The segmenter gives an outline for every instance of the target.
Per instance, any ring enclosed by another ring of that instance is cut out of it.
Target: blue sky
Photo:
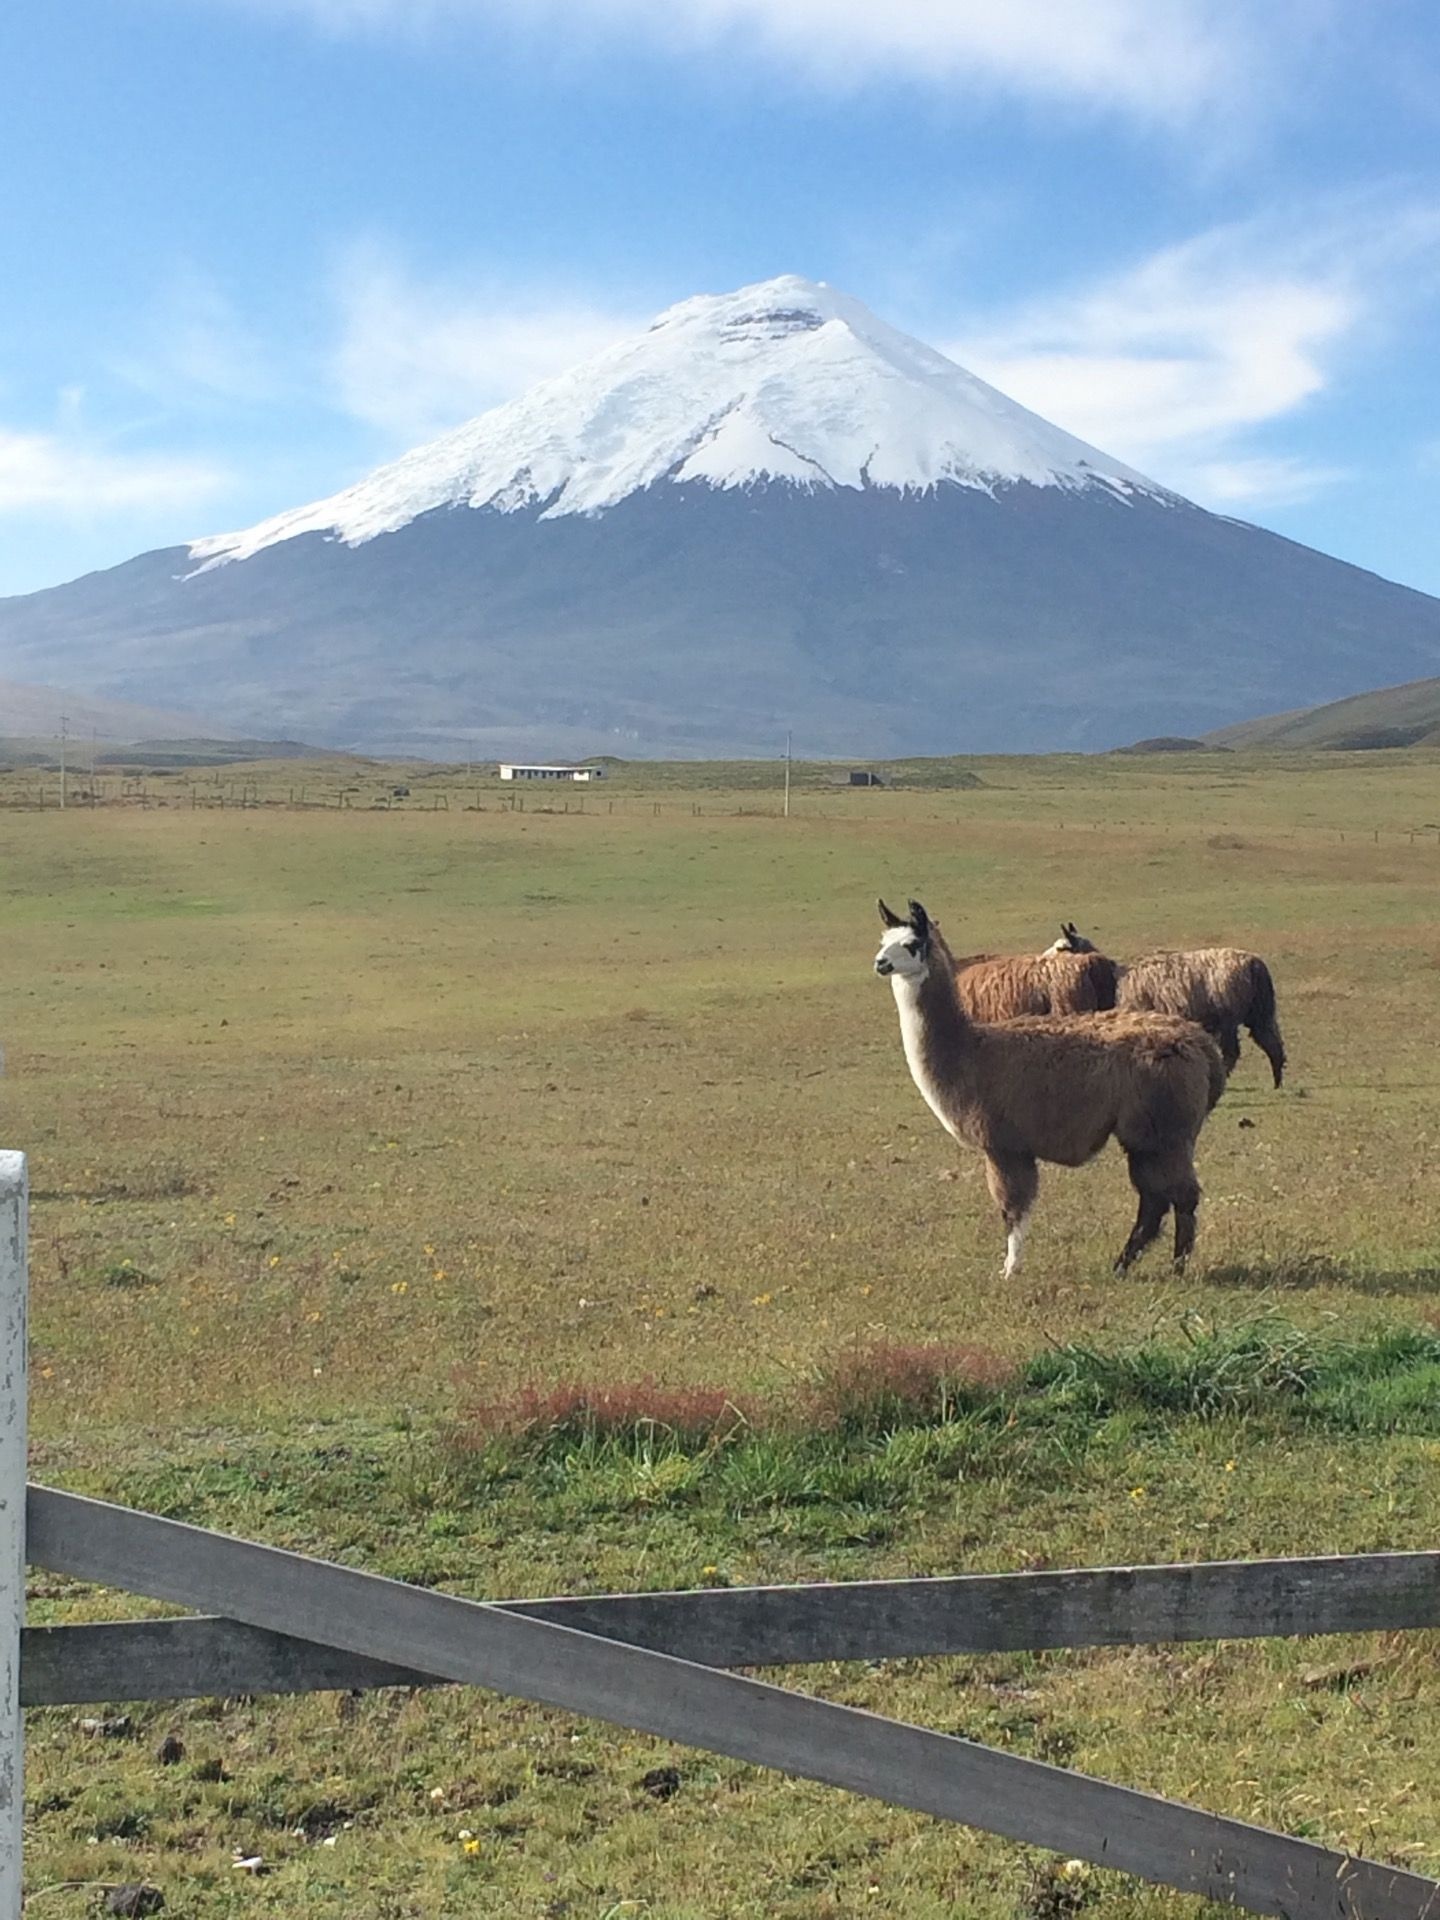
[[[22,592],[310,500],[628,331],[674,300],[790,271],[832,281],[1054,420],[1204,503],[1440,594],[1440,13],[1414,0],[750,0],[21,0],[0,29],[6,191],[0,204],[0,592]]]

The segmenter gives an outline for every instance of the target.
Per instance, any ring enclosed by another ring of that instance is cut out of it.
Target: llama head
[[[885,931],[874,964],[875,972],[883,977],[895,977],[918,982],[929,972],[932,933],[938,933],[922,904],[912,900],[908,903],[909,915],[904,919],[892,912],[881,899],[877,904]]]
[[[1073,922],[1062,923],[1060,937],[1045,951],[1046,956],[1064,953],[1089,953],[1097,950],[1092,942],[1081,935]]]

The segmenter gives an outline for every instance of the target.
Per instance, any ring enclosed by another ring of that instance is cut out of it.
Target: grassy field
[[[224,771],[255,806],[142,805],[0,814],[2,1139],[32,1156],[34,1433],[39,1477],[475,1594],[1433,1545],[1440,1511],[1440,1410],[1427,1360],[1388,1361],[1361,1393],[1276,1393],[1263,1369],[1239,1397],[1026,1398],[1014,1423],[958,1434],[954,1419],[707,1451],[636,1435],[605,1446],[486,1444],[484,1413],[530,1382],[655,1380],[791,1401],[857,1346],[947,1341],[997,1378],[1052,1349],[1178,1354],[1207,1339],[1318,1354],[1316,1378],[1397,1330],[1432,1330],[1440,1284],[1434,1189],[1440,1067],[1440,760],[1423,754],[966,762],[982,785],[958,791],[946,766],[906,768],[896,790],[846,792],[799,768],[792,818],[776,816],[775,769],[629,769],[586,797],[527,795],[523,813],[461,770],[365,769],[351,807],[263,805],[342,778],[331,765]],[[1017,1849],[508,1703],[445,1693],[139,1710],[126,1740],[87,1736],[61,1711],[31,1716],[31,1882],[154,1880],[182,1914],[717,1916],[971,1913],[985,1920],[1060,1912]],[[1000,1285],[1002,1237],[975,1166],[948,1146],[907,1080],[890,995],[871,973],[875,893],[921,896],[958,948],[1036,949],[1067,916],[1120,957],[1163,943],[1253,944],[1274,966],[1292,1070],[1282,1095],[1251,1048],[1203,1137],[1200,1256],[1182,1282],[1155,1255],[1122,1282],[1108,1272],[1133,1210],[1119,1157],[1045,1179],[1024,1275]],[[1358,1641],[914,1663],[789,1676],[824,1692],[1440,1871],[1433,1648],[1420,1637],[1382,1649]],[[1099,1875],[1076,1896],[1118,1920],[1193,1912],[1193,1904]],[[32,1596],[37,1619],[128,1613],[137,1603],[48,1580]],[[93,1891],[47,1891],[47,1914],[88,1912]],[[673,1761],[682,1790],[661,1802],[640,1782]],[[232,1847],[266,1855],[263,1879],[230,1868]],[[174,1728],[187,1759],[163,1770],[153,1749]]]

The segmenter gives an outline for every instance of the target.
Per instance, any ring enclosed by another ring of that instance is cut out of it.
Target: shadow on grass
[[[149,1201],[190,1196],[200,1191],[199,1184],[182,1168],[175,1165],[142,1169],[130,1179],[87,1186],[61,1187],[32,1187],[29,1196],[32,1203],[73,1202],[107,1203],[122,1201]]]
[[[1207,1269],[1203,1277],[1207,1284],[1247,1291],[1304,1291],[1323,1287],[1373,1296],[1440,1296],[1440,1264],[1401,1269],[1372,1269],[1325,1254],[1314,1253],[1250,1262],[1230,1263]]]

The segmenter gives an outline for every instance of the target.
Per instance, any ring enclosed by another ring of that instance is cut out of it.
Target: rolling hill
[[[1355,750],[1440,745],[1440,676],[1387,687],[1306,709],[1270,715],[1214,731],[1205,739],[1208,745],[1233,748],[1323,748]]]

